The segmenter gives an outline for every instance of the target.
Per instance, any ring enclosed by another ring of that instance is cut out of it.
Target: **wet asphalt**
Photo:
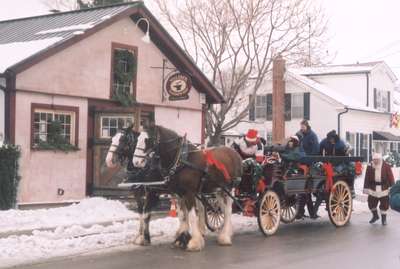
[[[174,269],[217,269],[228,268],[265,269],[269,268],[296,269],[306,268],[311,269],[400,269],[400,213],[390,212],[388,218],[389,224],[384,227],[379,224],[372,225],[368,223],[370,214],[353,215],[350,224],[338,229],[331,225],[328,219],[320,219],[316,221],[306,220],[287,225],[282,225],[276,235],[266,238],[259,232],[252,232],[234,236],[234,246],[228,247],[221,247],[217,245],[214,238],[207,238],[205,251],[197,253],[190,253],[165,245],[145,247],[140,249],[122,250],[116,252],[82,256],[17,268],[32,269],[122,269],[145,268]]]

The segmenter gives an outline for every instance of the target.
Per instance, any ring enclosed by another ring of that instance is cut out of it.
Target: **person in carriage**
[[[262,163],[264,159],[264,144],[258,135],[258,131],[254,129],[249,129],[246,135],[241,137],[235,141],[232,145],[232,148],[236,150],[239,153],[243,160],[245,160],[249,158],[255,159],[258,163]]]
[[[315,155],[319,155],[320,146],[318,137],[312,129],[308,121],[304,119],[300,123],[300,129],[296,134],[300,139],[300,146],[301,148],[307,156]],[[312,200],[311,194],[300,194],[298,202],[298,211],[295,219],[301,219],[305,217],[305,207],[307,204],[307,209],[309,213],[310,218],[315,219],[319,217],[315,212]]]

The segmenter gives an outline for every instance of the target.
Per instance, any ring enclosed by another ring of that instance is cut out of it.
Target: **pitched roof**
[[[184,51],[180,47],[144,5],[142,1],[133,2],[87,9],[45,15],[4,21],[0,21],[0,74],[10,70],[16,73],[20,72],[40,61],[46,58],[113,23],[121,18],[129,16],[135,21],[142,17],[149,19],[150,23],[150,36],[155,45],[167,56],[172,63],[183,71],[187,72],[192,75],[193,85],[196,89],[206,94],[208,103],[220,103],[224,101],[222,96],[211,83],[204,74]],[[144,24],[139,26],[144,32]]]
[[[353,64],[331,65],[316,66],[310,67],[305,67],[294,69],[296,73],[309,76],[316,75],[320,75],[343,74],[348,74],[367,73],[379,65],[384,64],[384,61],[377,61],[373,62],[370,62]]]
[[[344,96],[336,91],[322,84],[303,75],[298,74],[296,70],[290,69],[292,70],[287,70],[287,77],[295,80],[301,83],[307,87],[313,90],[322,95],[327,97],[331,100],[335,101],[339,106],[343,106],[343,108],[347,107],[347,108],[355,110],[359,110],[378,113],[382,113],[381,111],[366,106],[348,96]]]

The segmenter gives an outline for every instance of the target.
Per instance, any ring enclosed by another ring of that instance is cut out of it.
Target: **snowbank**
[[[16,210],[0,211],[0,234],[37,229],[45,229],[63,226],[80,225],[84,226],[96,223],[103,222],[131,219],[137,217],[137,215],[125,207],[121,202],[117,201],[107,200],[103,198],[92,198],[82,200],[80,203],[58,208],[33,210]]]
[[[138,247],[132,244],[139,227],[138,215],[129,211],[121,202],[97,198],[85,199],[79,204],[53,209],[24,211],[12,210],[0,212],[0,224],[3,231],[16,231],[26,229],[37,229],[29,235],[13,235],[0,238],[0,267],[6,267],[43,261],[56,258],[94,252],[112,248],[113,250],[128,246],[133,249]],[[174,236],[179,224],[177,218],[168,217],[151,220],[150,227],[153,245],[169,243],[173,242]],[[253,217],[246,217],[236,214],[232,216],[234,234],[258,232],[257,218]],[[367,204],[354,200],[354,214],[368,212]],[[327,213],[322,206],[318,213],[322,218],[327,219]],[[104,223],[102,225],[96,224],[84,226],[96,222]],[[46,227],[57,227],[54,229],[42,230]],[[105,221],[112,221],[105,225]],[[117,220],[125,219],[123,222]]]

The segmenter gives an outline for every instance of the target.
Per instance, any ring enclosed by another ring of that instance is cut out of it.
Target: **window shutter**
[[[255,100],[252,101],[251,98],[252,100],[252,95],[249,95],[249,121],[254,121],[255,119]]]
[[[387,112],[391,112],[391,93],[389,90],[387,93],[387,101],[388,103]]]
[[[291,119],[291,94],[285,94],[285,121],[290,121]]]
[[[372,134],[369,134],[369,149],[368,160],[363,160],[366,162],[370,162],[372,159]]]
[[[374,109],[377,109],[377,90],[378,89],[374,88]]]
[[[355,156],[359,156],[360,154],[360,134],[358,133],[356,133],[356,143]]]
[[[272,98],[272,94],[267,94],[267,121],[272,121],[273,116],[272,115],[272,103],[273,105]]]
[[[303,102],[304,108],[304,119],[309,120],[310,120],[310,93],[304,93],[304,104]]]

